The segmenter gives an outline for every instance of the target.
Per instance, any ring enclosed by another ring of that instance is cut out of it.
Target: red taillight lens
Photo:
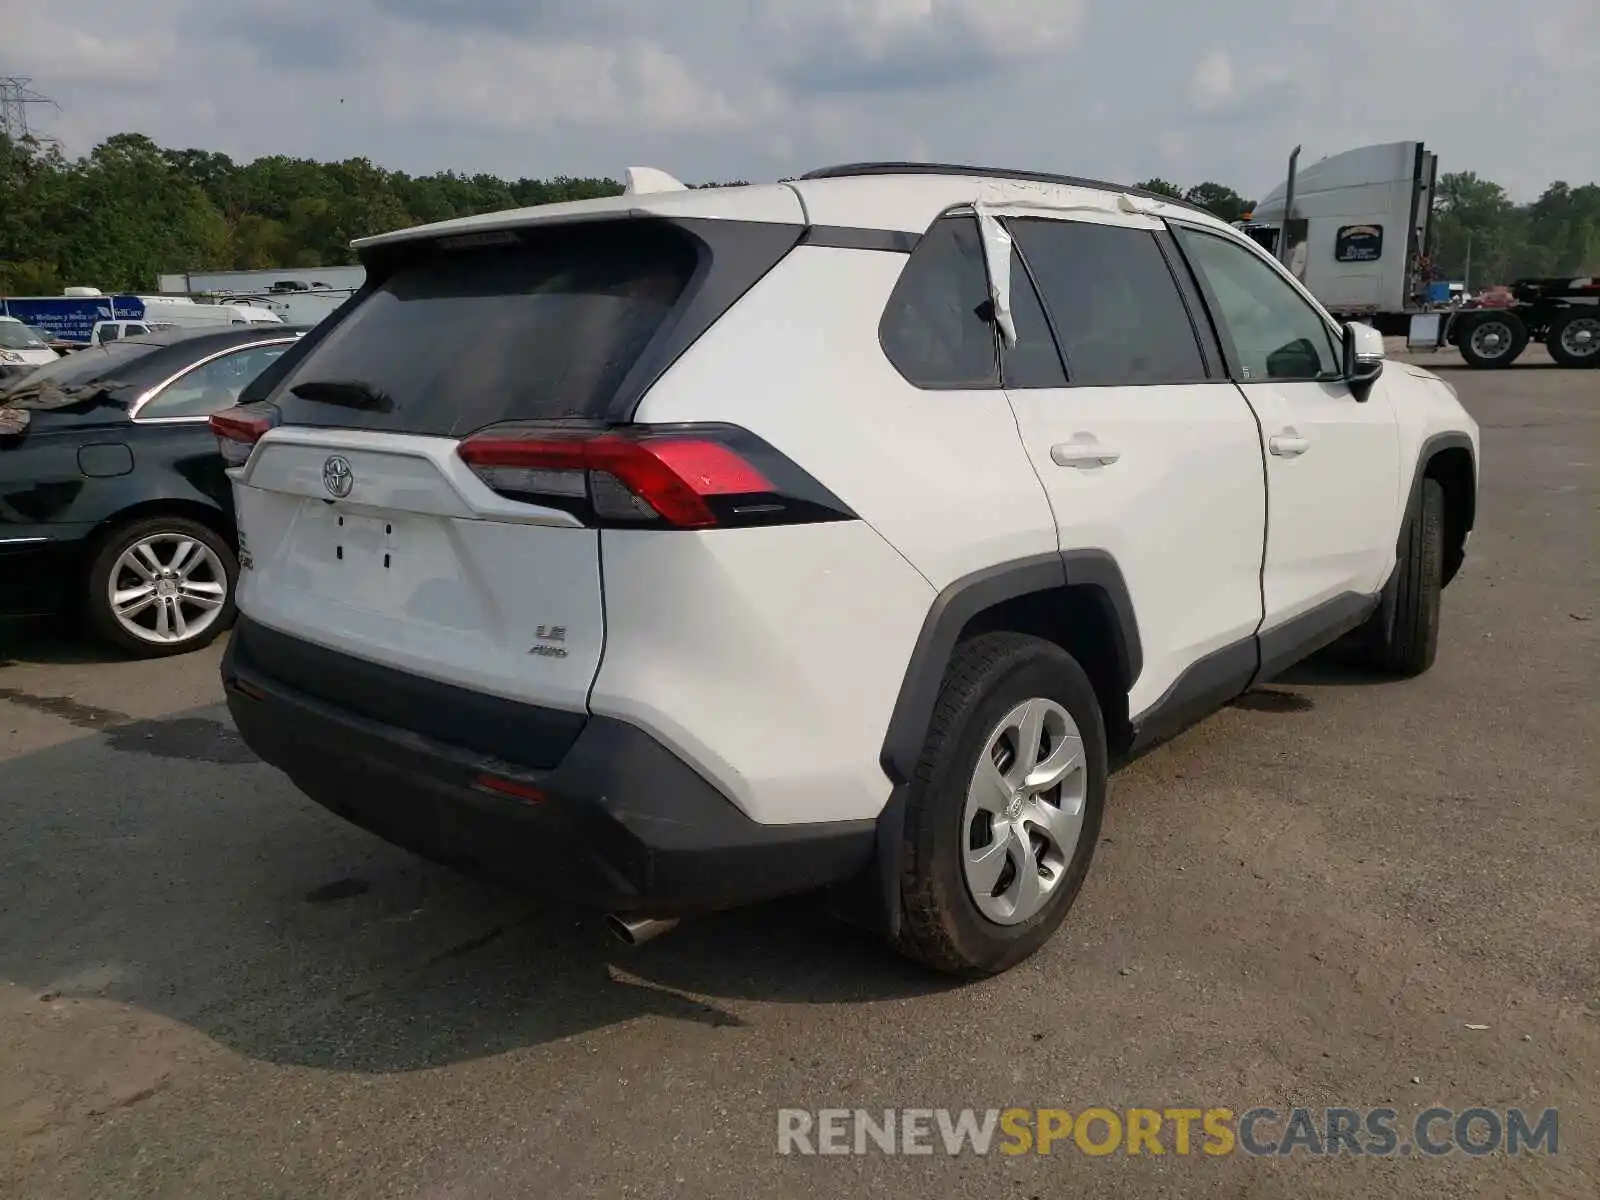
[[[461,442],[457,453],[490,488],[504,495],[572,508],[575,503],[600,522],[663,523],[680,529],[747,523],[742,516],[785,509],[785,492],[756,461],[776,454],[746,432],[730,428],[665,430],[645,428],[586,434],[512,427],[486,430]],[[815,503],[795,495],[791,504]],[[719,503],[735,496],[748,503]],[[845,515],[835,501],[835,517]]]
[[[478,790],[520,800],[526,804],[539,804],[548,799],[547,795],[542,789],[516,779],[484,773],[477,776],[473,782],[473,787]]]
[[[277,409],[269,405],[250,405],[228,408],[209,417],[209,424],[218,441],[219,451],[228,467],[242,466],[248,460],[256,442],[279,423],[280,418]]]

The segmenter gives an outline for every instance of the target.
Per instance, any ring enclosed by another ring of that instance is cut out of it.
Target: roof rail
[[[994,168],[955,164],[911,162],[861,162],[819,168],[801,176],[801,180],[814,180],[904,174],[909,175],[961,175],[1062,185],[1125,193],[1166,203],[1213,215],[1193,202],[1140,188],[1104,181],[1052,173],[1006,168]]]

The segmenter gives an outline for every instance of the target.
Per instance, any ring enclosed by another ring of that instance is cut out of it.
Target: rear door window
[[[1206,380],[1205,362],[1182,295],[1153,233],[1139,229],[1078,221],[1026,218],[1007,222],[1035,280],[1065,357],[1069,383],[1080,386],[1193,383]]]
[[[293,367],[271,396],[289,422],[459,437],[499,421],[598,417],[674,309],[698,266],[698,253],[692,238],[664,225],[627,220],[529,232],[519,244],[440,252],[396,269]]]

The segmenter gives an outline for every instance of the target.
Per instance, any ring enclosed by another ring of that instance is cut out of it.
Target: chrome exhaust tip
[[[622,943],[632,946],[640,946],[673,929],[680,923],[678,918],[659,919],[608,914],[606,918],[607,929]]]

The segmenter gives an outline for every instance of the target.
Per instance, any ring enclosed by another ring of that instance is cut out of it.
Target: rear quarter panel
[[[601,536],[606,615],[606,648],[590,699],[591,711],[619,718],[647,730],[720,788],[749,818],[769,824],[875,818],[888,798],[890,783],[879,762],[888,722],[934,589],[862,521],[848,521],[702,532],[605,530]]]

